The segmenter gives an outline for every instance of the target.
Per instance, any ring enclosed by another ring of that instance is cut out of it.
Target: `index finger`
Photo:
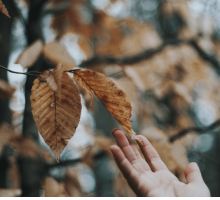
[[[166,170],[168,170],[167,166],[164,163],[161,159],[159,155],[155,149],[151,144],[145,137],[141,135],[137,135],[136,137],[137,137],[144,143],[142,144],[141,145],[139,141],[137,142],[140,147],[143,154],[146,160],[149,164],[151,167],[153,171]]]

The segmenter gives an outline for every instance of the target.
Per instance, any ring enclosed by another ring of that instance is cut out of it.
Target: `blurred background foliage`
[[[100,72],[110,77],[127,95],[132,105],[132,114],[133,128],[136,133],[146,136],[156,149],[171,172],[175,174],[181,181],[186,182],[184,175],[184,170],[188,162],[197,162],[202,172],[203,177],[211,192],[211,196],[220,196],[220,160],[219,151],[220,137],[219,133],[220,117],[220,20],[219,14],[220,4],[219,0],[68,0],[2,0],[10,15],[10,19],[0,13],[0,65],[15,71],[42,71],[56,67],[46,57],[42,56],[28,69],[23,69],[19,64],[14,64],[20,53],[34,42],[40,39],[45,43],[56,41],[64,46],[80,68],[85,68]],[[39,134],[32,116],[30,104],[30,93],[34,78],[7,72],[0,68],[0,79],[7,81],[16,89],[12,99],[0,99],[0,155],[0,184],[2,195],[17,196],[135,196],[116,166],[108,147],[115,142],[111,134],[111,130],[120,126],[96,97],[93,107],[90,106],[90,96],[80,87],[83,105],[81,120],[77,131],[62,154],[58,165],[55,161],[54,156]]]

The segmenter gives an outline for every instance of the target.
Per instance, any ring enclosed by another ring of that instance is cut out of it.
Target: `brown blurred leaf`
[[[75,74],[79,77],[81,78],[82,82],[84,82],[98,97],[106,108],[110,113],[133,139],[134,139],[135,133],[132,128],[132,121],[129,120],[131,116],[132,107],[125,93],[120,89],[117,86],[112,80],[103,74],[96,72],[88,70],[82,71],[74,71],[74,76],[75,78]]]
[[[35,41],[32,45],[31,45],[24,50],[19,56],[15,63],[15,64],[19,64],[25,69],[31,67],[37,60],[40,56],[43,50],[43,46],[44,46],[43,42],[40,40]]]
[[[21,184],[21,179],[18,165],[16,159],[16,157],[14,156],[10,158],[10,166],[8,172],[8,183],[9,183],[8,187],[11,188],[20,188]]]
[[[54,178],[50,177],[46,177],[44,182],[45,192],[45,197],[69,197],[69,195],[66,190],[65,188],[65,184],[64,182],[58,183]]]
[[[0,197],[19,197],[20,196],[22,192],[21,189],[0,189]]]
[[[68,52],[65,46],[61,44],[58,42],[49,42],[51,43],[46,43],[43,50],[44,56],[49,60],[56,65],[59,65],[57,64],[62,63],[64,68],[64,70],[70,70],[76,67],[75,61],[74,60]]]
[[[5,146],[6,145],[10,144],[9,143],[10,138],[13,134],[14,133],[12,128],[6,123],[2,123],[4,124],[1,124],[0,129],[0,154],[2,154],[3,149]]]
[[[15,91],[15,88],[13,87],[7,82],[1,79],[0,80],[0,99],[11,98]]]
[[[49,145],[51,149],[54,153],[58,162],[59,162],[59,157],[63,150],[66,146],[74,134],[78,125],[80,119],[81,111],[81,102],[79,90],[73,79],[69,77],[67,73],[64,72],[62,78],[61,95],[61,99],[59,99],[58,94],[52,90],[47,82],[41,83],[38,78],[34,82],[32,89],[32,93],[30,98],[31,102],[33,116],[37,127],[45,142]]]
[[[83,194],[80,183],[78,179],[77,172],[74,170],[70,168],[68,168],[66,172],[66,177],[64,182],[65,184],[65,188],[68,193],[71,197],[82,197],[83,195]]]
[[[40,155],[40,147],[30,138],[23,138],[23,137],[19,135],[15,135],[10,138],[10,145],[14,148],[15,152],[15,155],[23,157],[36,158]]]
[[[7,17],[11,18],[8,12],[8,11],[2,1],[3,0],[0,0],[0,12],[1,12],[7,16]]]

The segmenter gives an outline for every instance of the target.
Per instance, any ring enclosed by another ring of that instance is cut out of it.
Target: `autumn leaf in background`
[[[11,86],[8,82],[5,81],[0,79],[0,99],[11,98],[15,91],[15,88]]]
[[[0,0],[0,12],[1,12],[7,16],[7,17],[11,18],[8,12],[8,11],[2,1],[3,0]]]
[[[58,162],[59,162],[59,157],[63,150],[66,146],[74,134],[79,123],[81,112],[81,100],[79,90],[73,79],[69,77],[67,73],[63,72],[62,68],[59,64],[53,71],[46,71],[40,76],[42,81],[43,80],[47,82],[42,82],[38,79],[35,80],[32,89],[31,99],[32,111],[34,119],[36,123],[38,129],[41,135],[45,141],[54,153]]]
[[[25,69],[30,67],[37,61],[41,54],[44,46],[43,42],[40,40],[35,41],[32,45],[31,45],[24,50],[20,55],[16,61],[15,64],[19,64]]]
[[[76,66],[74,60],[68,52],[65,46],[61,44],[58,42],[49,42],[51,43],[46,43],[43,49],[43,53],[45,57],[46,58],[56,65],[59,65],[57,64],[62,63],[64,67],[65,70],[70,70]]]

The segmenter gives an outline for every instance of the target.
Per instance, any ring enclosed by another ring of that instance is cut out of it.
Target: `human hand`
[[[184,197],[188,196],[192,197],[207,196],[211,196],[208,188],[205,184],[202,178],[201,173],[197,164],[193,163],[188,164],[185,170],[185,174],[187,182],[187,184],[181,182],[171,173],[163,162],[160,158],[157,152],[148,140],[144,136],[138,135],[138,138],[143,141],[143,145],[139,144],[146,161],[142,158],[135,145],[131,143],[125,134],[122,130],[116,129],[118,130],[113,130],[113,135],[117,141],[117,145],[112,145],[110,149],[114,156],[116,162],[119,168],[130,186],[136,194],[138,196],[146,197],[149,196],[153,197],[160,196],[173,196]]]

